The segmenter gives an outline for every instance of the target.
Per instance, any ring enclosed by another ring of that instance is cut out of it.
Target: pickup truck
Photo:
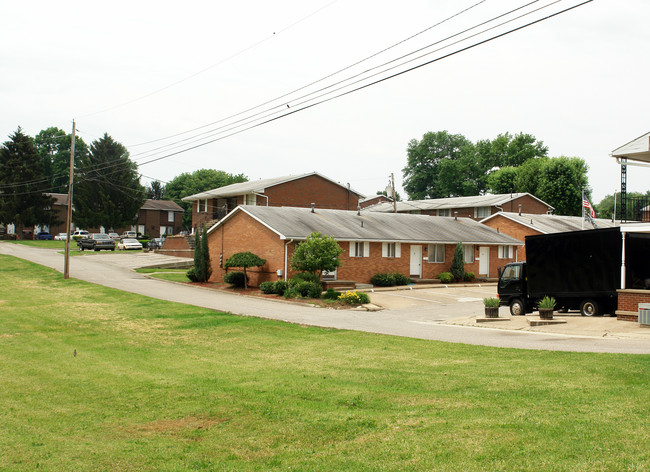
[[[77,244],[80,250],[89,249],[96,251],[103,249],[114,251],[115,249],[115,241],[110,238],[107,234],[103,233],[93,233],[86,237],[77,240]]]

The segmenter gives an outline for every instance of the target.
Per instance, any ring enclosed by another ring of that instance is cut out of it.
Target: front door
[[[488,247],[479,247],[479,275],[484,275],[489,276],[489,270],[490,248]]]
[[[422,246],[418,245],[410,245],[410,277],[421,278],[422,274]]]

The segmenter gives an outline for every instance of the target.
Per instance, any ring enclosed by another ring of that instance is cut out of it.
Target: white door
[[[418,278],[422,276],[422,246],[418,245],[410,245],[410,276]]]
[[[479,247],[479,275],[484,275],[489,276],[489,270],[490,248],[488,247]]]

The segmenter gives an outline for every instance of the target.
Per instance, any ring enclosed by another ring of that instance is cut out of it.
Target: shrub
[[[260,284],[259,288],[262,293],[267,294],[275,294],[275,282],[265,281]]]
[[[494,308],[499,307],[501,301],[497,298],[485,298],[483,299],[484,305],[485,307],[490,308]]]
[[[412,280],[408,277],[402,274],[398,273],[395,273],[391,275],[393,275],[395,280],[395,285],[408,285],[412,283]]]
[[[379,273],[372,276],[370,280],[371,283],[376,286],[381,286],[385,287],[397,285],[396,284],[395,278],[393,274],[385,273]]]
[[[235,287],[244,287],[248,278],[243,272],[237,271],[227,272],[224,276],[223,281]]]
[[[358,305],[370,302],[369,296],[363,292],[351,291],[347,291],[341,295],[337,298],[344,303],[351,305]]]
[[[287,282],[283,280],[279,280],[274,283],[273,290],[274,288],[274,293],[280,295],[284,295],[287,290],[288,290],[289,286],[288,282]]]
[[[266,260],[250,252],[239,252],[241,253],[236,253],[227,259],[224,265],[224,268],[228,268],[232,267],[243,268],[243,273],[245,274],[244,283],[244,287],[247,288],[247,283],[249,279],[246,273],[246,269],[250,267],[261,267],[266,264]],[[207,251],[207,245],[205,250]],[[206,239],[207,242],[207,236]]]
[[[469,282],[471,282],[475,280],[475,274],[472,272],[465,272],[464,277],[464,281]]]
[[[437,278],[438,277],[442,283],[446,284],[452,282],[454,279],[453,275],[449,272],[444,272],[439,274],[438,274]]]
[[[327,291],[321,296],[325,299],[332,300],[336,300],[341,296],[341,292],[336,291],[332,288],[328,288]]]
[[[454,280],[459,281],[463,279],[465,273],[464,266],[464,251],[462,243],[458,241],[455,251],[450,269],[450,271],[453,276]]]
[[[190,268],[186,274],[186,275],[191,282],[197,282],[199,281],[194,267]]]

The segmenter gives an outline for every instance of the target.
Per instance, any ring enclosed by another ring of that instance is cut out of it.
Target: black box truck
[[[579,310],[584,317],[616,312],[617,305],[617,291],[620,287],[623,258],[622,251],[622,234],[618,227],[530,236],[525,237],[526,261],[511,263],[499,269],[498,295],[501,305],[509,306],[513,316],[532,312],[544,296],[555,297],[556,309]],[[650,281],[650,235],[645,234],[627,233],[625,245],[625,268],[628,288],[647,288]]]

